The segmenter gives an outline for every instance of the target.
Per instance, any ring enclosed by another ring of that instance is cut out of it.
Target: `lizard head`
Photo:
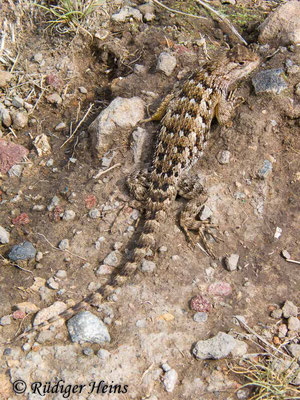
[[[249,75],[252,71],[256,69],[260,62],[260,57],[255,53],[245,46],[240,44],[235,46],[224,54],[213,63],[211,71],[214,85],[221,89],[230,90],[237,84],[239,80]]]

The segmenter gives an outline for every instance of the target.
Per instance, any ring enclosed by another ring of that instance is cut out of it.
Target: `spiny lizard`
[[[252,72],[259,65],[259,56],[244,46],[238,45],[227,51],[215,60],[206,63],[186,80],[181,89],[177,90],[167,97],[152,118],[160,120],[161,122],[151,168],[147,176],[148,184],[140,190],[139,197],[145,198],[145,222],[133,253],[132,261],[125,264],[111,280],[110,283],[99,289],[96,293],[92,293],[75,305],[54,318],[34,327],[31,331],[22,334],[19,338],[26,336],[29,332],[36,331],[52,323],[59,318],[67,319],[79,310],[89,304],[97,303],[113,293],[116,288],[122,286],[131,277],[135,274],[142,260],[150,250],[154,252],[156,245],[155,237],[170,205],[175,199],[185,174],[202,155],[210,135],[210,128],[212,121],[215,117],[221,125],[225,124],[232,118],[234,109],[241,103],[239,98],[235,99],[232,92],[240,79]]]

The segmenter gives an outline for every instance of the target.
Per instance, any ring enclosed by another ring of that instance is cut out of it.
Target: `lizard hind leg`
[[[179,218],[179,224],[184,233],[189,244],[193,247],[197,244],[201,249],[201,246],[195,239],[189,231],[196,231],[198,237],[203,244],[205,253],[213,258],[216,258],[212,248],[207,239],[206,234],[210,235],[216,241],[220,241],[222,240],[213,233],[212,229],[217,227],[210,221],[210,217],[206,219],[202,220],[201,212],[205,206],[201,200],[197,197],[189,201],[183,211],[181,211]]]

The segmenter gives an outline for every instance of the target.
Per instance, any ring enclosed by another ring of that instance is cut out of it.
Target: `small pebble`
[[[37,262],[41,261],[43,258],[43,253],[40,251],[38,251],[35,258]]]
[[[101,349],[97,352],[97,356],[102,360],[107,360],[109,358],[110,354],[111,353],[107,350],[105,349]]]
[[[259,178],[264,179],[269,175],[272,170],[272,163],[268,160],[264,160],[263,167],[259,170],[258,175]]]
[[[280,309],[276,309],[271,312],[271,317],[276,319],[280,319],[282,316],[282,310]]]
[[[96,272],[97,275],[103,275],[110,274],[112,273],[114,269],[113,267],[108,265],[103,264],[101,265],[100,265]]]
[[[141,319],[141,320],[136,321],[136,326],[139,328],[145,328],[147,324],[147,321],[145,319]]]
[[[194,314],[193,319],[195,322],[200,323],[206,322],[208,318],[208,316],[206,312],[198,312]]]
[[[237,268],[239,259],[239,255],[237,254],[231,254],[231,255],[225,258],[225,264],[227,268],[228,271],[235,271]]]
[[[56,124],[55,131],[61,131],[65,129],[66,128],[66,124],[64,122],[60,122],[57,126]]]
[[[211,209],[206,205],[204,205],[201,210],[200,213],[200,220],[203,221],[204,221],[210,218],[212,215],[213,214]]]
[[[5,315],[7,316],[3,316],[0,320],[0,324],[1,326],[10,325],[11,323],[11,316],[9,315]]]
[[[72,210],[66,210],[63,215],[63,218],[62,219],[66,221],[70,221],[74,220],[76,215],[74,211]]]
[[[9,243],[10,237],[10,236],[9,232],[4,229],[4,228],[0,226],[0,243],[5,244]]]
[[[171,370],[172,369],[169,365],[168,363],[164,363],[161,365],[161,369],[162,368],[164,372],[167,372]]]
[[[48,279],[47,282],[48,287],[54,290],[58,290],[59,289],[59,285],[58,282],[55,281],[53,277],[52,277]]]
[[[67,273],[66,270],[61,269],[57,271],[55,275],[57,278],[63,279],[67,277]]]
[[[88,92],[86,88],[82,86],[80,87],[78,87],[78,90],[81,92],[79,93],[85,94],[89,93]]]
[[[12,105],[17,108],[22,108],[24,105],[24,100],[18,96],[14,96],[12,100]]]
[[[163,378],[163,383],[166,391],[169,392],[173,392],[176,383],[178,378],[178,374],[177,374],[176,370],[172,369],[165,373],[165,374]]]
[[[173,72],[176,67],[177,63],[176,57],[167,52],[163,52],[161,53],[160,53],[157,64],[157,70],[160,71],[164,72],[166,76],[170,76]]]
[[[53,211],[55,207],[57,207],[59,203],[60,200],[59,199],[57,196],[54,196],[51,201],[49,205],[47,207],[48,211]]]
[[[31,349],[31,345],[28,343],[26,343],[22,345],[22,350],[25,352],[30,350]]]
[[[88,214],[90,218],[95,219],[100,218],[101,214],[99,210],[97,209],[93,209],[91,210],[90,210]]]
[[[103,264],[105,264],[109,266],[114,267],[118,266],[118,265],[120,261],[120,253],[117,251],[113,251],[107,255],[103,261]]]
[[[286,259],[291,259],[290,253],[286,250],[282,250],[281,255],[282,253],[282,256]]]
[[[231,153],[227,150],[223,150],[219,152],[217,158],[220,164],[228,164],[230,160]]]
[[[58,245],[58,248],[61,250],[65,250],[69,248],[69,241],[68,239],[64,239],[60,241]]]
[[[168,251],[168,248],[166,246],[162,246],[159,248],[159,251],[160,253],[164,253]]]
[[[141,267],[141,270],[144,272],[153,272],[155,270],[156,266],[157,265],[153,262],[145,259],[143,259]]]
[[[87,347],[83,349],[83,354],[87,356],[91,356],[94,355],[94,352],[92,348],[88,347]]]

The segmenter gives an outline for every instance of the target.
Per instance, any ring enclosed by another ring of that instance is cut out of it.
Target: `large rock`
[[[216,336],[206,340],[201,340],[197,342],[192,352],[196,358],[201,360],[208,359],[220,359],[225,357],[235,348],[237,344],[235,339],[231,336],[223,332],[219,332]]]
[[[145,103],[140,97],[124,98],[118,97],[113,100],[107,108],[103,110],[93,123],[89,126],[88,130],[90,134],[93,147],[99,157],[102,157],[105,152],[111,147],[114,141],[120,141],[120,131],[134,127],[138,122],[144,118],[144,113]],[[116,133],[119,137],[114,137]]]
[[[267,17],[265,21],[261,24],[260,28],[259,43],[266,43],[270,41],[274,41],[276,46],[283,45],[295,44],[294,45],[300,44],[300,0],[291,0],[280,6],[272,13]]]
[[[28,150],[24,147],[20,145],[15,144],[11,142],[5,141],[4,139],[0,139],[0,171],[1,173],[5,173],[14,165],[19,162],[28,154]]]
[[[87,311],[82,311],[77,314],[69,320],[67,324],[69,333],[71,338],[72,342],[86,342],[102,344],[105,342],[110,342],[110,336],[106,326],[98,317],[91,313]]]

